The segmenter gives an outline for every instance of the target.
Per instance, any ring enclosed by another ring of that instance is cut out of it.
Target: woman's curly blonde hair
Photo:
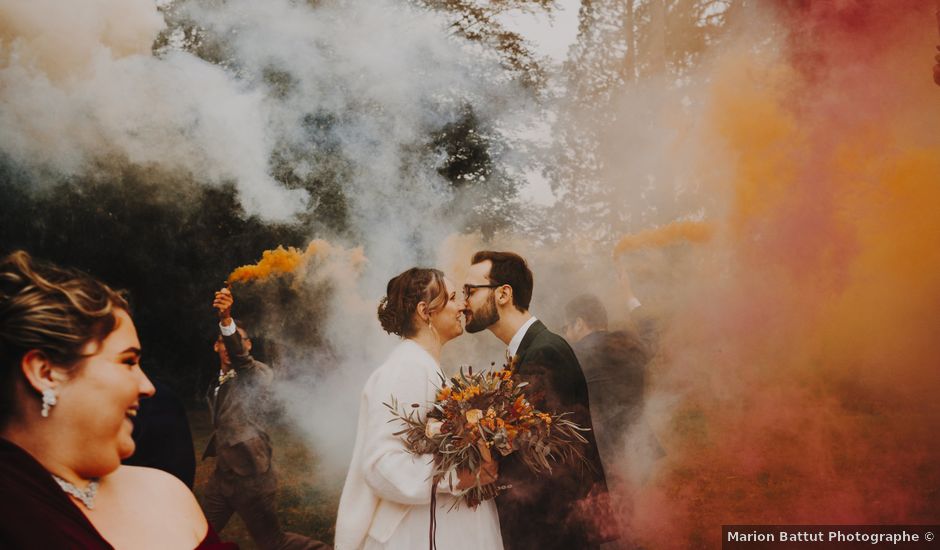
[[[0,422],[5,421],[14,410],[13,389],[19,363],[25,353],[31,350],[39,350],[58,366],[69,370],[83,357],[82,350],[90,341],[100,342],[116,327],[115,309],[129,310],[128,303],[124,295],[85,273],[32,259],[25,251],[16,251],[0,259],[0,370]]]

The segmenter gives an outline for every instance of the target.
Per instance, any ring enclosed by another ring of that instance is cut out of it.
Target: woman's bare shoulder
[[[99,492],[102,500],[100,509],[96,509],[97,518],[92,518],[93,523],[116,548],[155,549],[190,549],[196,547],[206,534],[208,527],[205,517],[189,488],[174,476],[160,470],[144,467],[122,466],[102,480]]]
[[[122,465],[109,476],[109,481],[113,481],[122,485],[127,484],[141,485],[155,490],[173,493],[182,492],[191,493],[186,485],[176,477],[164,471],[154,468],[138,466]]]
[[[146,500],[146,508],[154,512],[158,510],[170,512],[193,518],[195,525],[205,524],[205,518],[191,490],[180,480],[171,474],[155,468],[123,465],[109,476],[109,482],[116,484],[122,493],[130,493]]]

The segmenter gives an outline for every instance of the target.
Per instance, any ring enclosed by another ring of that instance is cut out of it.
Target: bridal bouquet
[[[537,474],[551,474],[553,462],[575,462],[585,460],[583,446],[587,441],[581,432],[589,430],[568,420],[569,413],[554,414],[536,410],[527,399],[524,390],[528,383],[518,381],[514,374],[514,365],[510,364],[502,369],[474,373],[471,367],[448,380],[443,379],[435,401],[424,417],[420,416],[421,404],[412,404],[410,410],[400,409],[396,398],[385,404],[391,411],[394,418],[404,423],[404,429],[394,434],[402,437],[407,449],[416,454],[434,454],[433,484],[458,468],[476,472],[485,460],[490,460],[492,448],[503,456],[516,453],[529,470]],[[495,484],[481,485],[479,481],[463,495],[465,502],[472,507],[496,496],[503,488]]]

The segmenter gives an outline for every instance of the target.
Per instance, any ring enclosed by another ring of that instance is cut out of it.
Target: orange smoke
[[[255,264],[242,266],[235,269],[225,281],[229,284],[238,282],[259,281],[274,276],[294,273],[306,266],[312,257],[330,250],[330,244],[323,240],[314,240],[303,250],[293,247],[287,247],[279,246],[272,250],[263,251],[261,260]]]
[[[674,222],[664,226],[624,236],[616,245],[614,249],[614,255],[617,256],[635,250],[643,248],[658,248],[677,244],[684,241],[696,243],[705,243],[712,237],[713,228],[710,224],[703,222],[682,221]]]
[[[757,55],[749,47],[724,54],[713,77],[701,143],[723,143],[727,149],[714,160],[733,164],[733,180],[706,182],[718,196],[728,197],[729,211],[708,247],[721,262],[696,273],[661,342],[666,354],[654,377],[653,395],[680,396],[674,415],[657,432],[667,452],[655,481],[637,490],[633,533],[650,548],[718,547],[722,524],[935,523],[940,505],[940,440],[932,433],[940,420],[936,308],[940,301],[940,184],[940,97],[923,54],[936,40],[931,11],[914,1],[864,3],[803,3],[783,19],[795,29],[783,56]]]

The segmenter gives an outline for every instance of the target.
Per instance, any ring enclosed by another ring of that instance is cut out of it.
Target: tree
[[[217,361],[212,350],[214,316],[210,306],[213,292],[220,288],[233,266],[254,262],[259,251],[281,244],[302,245],[306,239],[304,229],[296,225],[275,225],[245,215],[237,199],[234,187],[204,187],[172,175],[129,166],[118,170],[101,167],[96,175],[48,182],[40,189],[30,175],[5,161],[0,163],[0,255],[21,248],[40,258],[86,270],[117,288],[128,290],[133,314],[143,345],[145,371],[167,381],[181,395],[196,399],[207,386],[212,366]],[[253,315],[252,307],[240,307],[242,314]]]
[[[544,87],[546,76],[543,62],[533,49],[532,45],[518,33],[507,29],[499,18],[510,11],[534,13],[540,12],[551,13],[555,6],[554,0],[496,0],[485,2],[475,2],[471,0],[411,0],[414,4],[447,14],[452,21],[451,28],[455,35],[472,42],[481,44],[495,53],[507,70],[525,86],[537,91]]]
[[[560,112],[555,133],[558,138],[554,156],[564,159],[548,172],[568,212],[565,218],[578,220],[578,229],[606,247],[623,232],[660,221],[666,212],[643,198],[642,190],[670,184],[669,166],[661,166],[628,182],[612,182],[606,166],[609,157],[603,148],[612,131],[624,126],[654,134],[662,111],[683,112],[687,88],[695,85],[695,70],[709,48],[719,43],[732,17],[746,2],[740,0],[584,0],[579,11],[579,34],[565,67],[567,102]],[[616,187],[627,184],[636,189],[633,202],[625,205]]]

